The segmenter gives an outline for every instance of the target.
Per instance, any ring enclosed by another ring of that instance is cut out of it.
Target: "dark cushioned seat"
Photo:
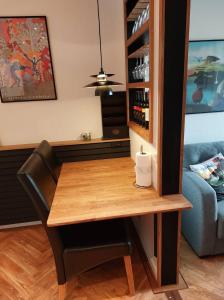
[[[52,148],[49,143],[45,140],[44,139],[34,151],[34,153],[38,154],[41,158],[46,166],[49,170],[55,181],[57,183],[59,176],[61,168],[61,166]]]
[[[116,244],[124,245],[129,246],[129,250],[131,253],[131,244],[130,235],[126,233],[128,233],[128,228],[125,228],[126,225],[123,219],[113,219],[115,220],[97,221],[98,222],[85,223],[59,227],[60,232],[63,240],[63,244],[67,247],[85,247],[105,245]],[[75,235],[73,239],[71,239],[71,235]]]

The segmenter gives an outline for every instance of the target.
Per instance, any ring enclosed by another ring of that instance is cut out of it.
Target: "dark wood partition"
[[[158,167],[158,191],[160,195],[168,195],[181,193],[182,179],[183,141],[184,130],[185,108],[186,85],[188,53],[189,28],[190,10],[190,0],[160,0],[160,31],[159,54],[159,118]],[[157,277],[157,286],[168,288],[176,286],[177,289],[182,286],[179,280],[179,253],[181,229],[181,212],[177,210],[171,213],[164,213],[154,219],[154,229],[155,255],[160,251],[161,259],[158,263],[158,267],[159,273]]]
[[[161,82],[160,109],[161,113],[160,118],[160,148],[159,166],[160,172],[159,176],[160,190],[161,195],[175,194],[181,192],[181,179],[182,166],[184,121],[185,113],[186,76],[187,68],[188,50],[189,28],[190,0],[162,0],[163,11],[160,13],[164,23],[161,30],[161,57],[163,64],[161,67]]]
[[[38,219],[31,202],[23,190],[16,177],[16,173],[21,166],[31,154],[33,150],[37,145],[33,144],[34,145],[21,145],[5,147],[0,147],[0,226],[4,225],[28,222],[37,221]],[[61,163],[66,162],[102,159],[124,157],[130,156],[130,143],[129,139],[124,139],[122,140],[98,140],[87,142],[77,141],[52,143],[56,154]]]

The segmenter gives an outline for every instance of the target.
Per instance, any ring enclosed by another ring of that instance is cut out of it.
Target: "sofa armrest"
[[[205,180],[195,173],[191,171],[185,170],[183,173],[183,193],[186,198],[192,203],[193,207],[194,210],[198,210],[198,216],[200,216],[204,219],[208,221],[216,222],[217,220],[218,208],[217,203],[217,199],[215,191]]]
[[[218,210],[216,194],[213,188],[202,178],[198,175],[188,170],[184,170],[183,175],[183,195],[192,203],[193,207],[190,211],[183,212],[182,227],[182,231],[185,237],[199,256],[204,256],[212,254],[214,250],[216,237],[217,225]]]

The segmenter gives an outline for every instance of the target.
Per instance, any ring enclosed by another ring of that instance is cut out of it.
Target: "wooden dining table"
[[[51,227],[103,220],[117,218],[121,218],[141,216],[151,214],[156,216],[154,224],[156,229],[157,248],[156,252],[157,260],[157,268],[156,281],[159,286],[178,284],[179,276],[179,245],[181,230],[181,212],[192,207],[190,203],[180,194],[163,196],[159,196],[155,189],[151,187],[147,188],[140,188],[135,185],[134,161],[129,157],[120,158],[96,160],[66,163],[63,164],[48,218],[47,225]]]

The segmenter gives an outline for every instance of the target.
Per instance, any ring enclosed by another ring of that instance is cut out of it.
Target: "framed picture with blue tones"
[[[189,114],[216,112],[224,111],[224,40],[199,40],[197,41],[190,41],[189,45],[188,62],[187,92],[186,99],[186,113]]]

